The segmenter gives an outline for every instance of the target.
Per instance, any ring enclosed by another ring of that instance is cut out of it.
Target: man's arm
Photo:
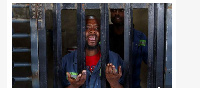
[[[145,35],[146,34],[143,34],[144,40],[146,40],[145,44],[146,45],[142,46],[142,58],[146,65],[148,62],[148,41]]]
[[[115,66],[113,65],[111,64],[113,63],[109,63],[108,65],[107,63],[106,70],[106,78],[109,83],[111,87],[112,88],[123,88],[123,87],[119,82],[119,80],[122,75],[122,73],[121,66],[118,67],[118,74],[116,70],[115,71]]]

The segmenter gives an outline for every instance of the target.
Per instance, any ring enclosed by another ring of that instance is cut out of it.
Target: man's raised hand
[[[70,72],[67,72],[68,80],[70,83],[70,85],[66,88],[78,88],[82,85],[83,85],[86,80],[86,70],[83,70],[81,74],[78,75],[76,79],[72,78],[70,74],[68,73]]]
[[[122,86],[123,85],[119,84],[119,80],[122,75],[122,73],[121,66],[118,67],[118,73],[116,70],[114,65],[111,64],[113,63],[108,63],[106,67],[106,78],[109,83],[111,87],[117,88],[121,88]]]

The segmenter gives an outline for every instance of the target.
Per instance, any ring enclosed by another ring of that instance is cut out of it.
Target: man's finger
[[[83,85],[86,79],[86,70],[83,70],[81,76],[79,83],[80,84],[82,85],[82,83]]]
[[[86,70],[83,70],[82,73],[81,79],[85,80],[86,78]]]
[[[69,72],[67,72],[68,81],[71,82],[72,82],[71,76]]]
[[[108,71],[109,74],[112,74],[112,64],[109,64]]]
[[[116,66],[112,65],[112,71],[114,75],[117,74],[116,69],[115,71],[115,67]]]
[[[109,72],[109,68],[108,70],[109,64],[107,64],[106,69],[106,74],[110,73]]]
[[[79,81],[81,77],[81,74],[79,74],[76,79],[76,81]]]
[[[118,73],[120,77],[122,76],[122,72],[121,67],[120,65],[118,68]]]

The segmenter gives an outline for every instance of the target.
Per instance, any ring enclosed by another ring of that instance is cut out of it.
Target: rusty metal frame
[[[155,43],[154,38],[155,33],[153,32],[155,32],[154,29],[154,4],[152,3],[150,3],[148,9],[148,71],[147,84],[147,88],[155,88],[153,84],[154,83],[153,79],[154,80],[153,76],[154,74],[154,62],[153,64],[154,60],[153,60],[154,58],[154,49],[155,51],[154,46],[154,41]]]
[[[80,72],[81,74],[82,70],[86,69],[85,62],[85,4],[83,3],[78,3],[77,6],[78,4],[77,9],[77,54],[78,52],[77,57],[77,70],[79,74]],[[85,82],[82,86],[82,88],[85,88],[86,87],[86,83]]]
[[[30,20],[31,36],[31,62],[32,78],[32,87],[35,88],[39,88],[40,84],[39,86],[39,65],[38,61],[39,63],[38,54],[38,38],[37,34],[38,36],[37,25],[37,5],[35,4],[30,4],[29,11],[30,9],[30,17],[31,15]]]
[[[54,53],[53,51],[54,65],[54,82],[53,87],[56,88],[60,88],[62,87],[59,77],[59,70],[61,66],[62,52],[62,36],[61,32],[62,34],[61,29],[61,8],[62,10],[61,5],[60,3],[54,3],[53,6],[53,49]]]
[[[165,73],[164,82],[164,87],[167,88],[172,88],[172,5],[171,3],[167,3],[166,5],[165,3],[165,23],[166,21],[165,26],[165,38],[166,36],[165,41],[166,41],[165,46],[166,50],[165,55],[166,53],[165,60],[165,64],[166,70],[163,72],[165,72],[164,75]]]
[[[38,35],[39,51],[39,73],[40,77],[39,75],[40,83],[40,88],[47,88],[48,84],[47,86],[47,60],[46,45],[46,34],[45,19],[45,7],[44,9],[45,5],[41,3],[39,4],[38,5],[39,10],[38,13],[38,25],[37,23],[38,27]]]
[[[132,27],[133,21],[133,11],[132,7],[130,3],[126,3],[125,5],[124,12],[124,69],[126,78],[125,79],[125,88],[132,88],[132,80],[129,78],[132,78],[133,69],[130,68],[133,67],[133,62],[132,55],[131,51],[132,53],[132,48],[129,48],[133,46],[132,45],[133,37],[132,39],[133,33],[133,29],[132,31],[133,25]]]
[[[105,75],[106,65],[108,62],[109,53],[108,55],[109,51],[109,19],[108,4],[103,3],[100,5],[101,21],[101,41],[100,39],[101,45],[100,43],[101,47],[101,56],[102,54],[100,61],[101,59],[101,88],[106,88],[107,84],[106,83],[106,77]]]
[[[156,60],[153,61],[156,62],[156,68],[155,66],[156,71],[154,72],[156,72],[155,77],[156,75],[156,86],[155,86],[156,88],[159,87],[163,87],[164,85],[163,86],[164,82],[164,54],[165,50],[164,45],[165,40],[164,39],[164,3],[158,3],[160,4],[155,4],[155,29],[157,32],[156,31],[157,35],[156,39],[157,41],[156,54],[157,54],[155,58]]]

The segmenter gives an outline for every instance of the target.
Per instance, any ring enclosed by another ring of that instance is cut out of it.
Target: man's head
[[[111,15],[111,20],[113,24],[120,25],[124,25],[124,9],[110,9]]]
[[[89,49],[97,49],[99,45],[100,37],[100,29],[99,24],[96,18],[94,17],[96,16],[87,16],[86,19],[86,32],[85,30],[86,36],[86,48]]]

